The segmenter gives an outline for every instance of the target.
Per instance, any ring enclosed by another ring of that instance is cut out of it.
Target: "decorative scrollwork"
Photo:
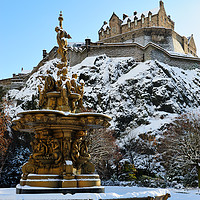
[[[88,161],[82,165],[81,170],[82,174],[93,174],[95,170],[95,168],[93,164],[90,162]]]
[[[31,143],[33,151],[33,155],[32,156],[34,160],[36,163],[40,163],[41,165],[50,164],[56,164],[56,165],[61,161],[62,157],[61,149],[60,144],[60,142],[56,139],[50,136],[48,136],[47,139],[34,139]]]
[[[27,163],[22,166],[22,170],[24,178],[29,174],[32,173],[36,173],[36,168],[33,164]]]

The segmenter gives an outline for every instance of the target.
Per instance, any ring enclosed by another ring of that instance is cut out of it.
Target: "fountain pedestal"
[[[93,192],[104,192],[104,188],[101,185],[100,180],[98,175],[94,173],[95,169],[93,164],[90,161],[90,156],[88,152],[88,142],[85,138],[88,129],[105,127],[109,126],[109,122],[110,118],[106,115],[94,113],[78,113],[74,114],[70,113],[65,113],[61,111],[51,110],[35,110],[23,112],[18,114],[20,118],[13,122],[15,128],[24,132],[34,133],[34,138],[31,143],[33,152],[28,161],[22,168],[23,175],[20,181],[20,185],[17,186],[17,193],[46,193],[58,191],[62,191],[62,193]]]

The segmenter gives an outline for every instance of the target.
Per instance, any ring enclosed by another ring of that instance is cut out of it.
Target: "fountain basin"
[[[95,129],[109,127],[110,125],[109,121],[112,119],[108,116],[103,114],[97,113],[92,113],[88,112],[82,113],[72,113],[55,110],[31,110],[29,111],[25,111],[18,114],[19,119],[13,121],[13,128],[23,132],[34,132],[34,131],[39,129],[44,128],[44,123],[46,128],[55,129],[65,128],[73,130],[82,130]]]
[[[88,152],[88,142],[84,139],[87,134],[87,130],[91,129],[107,127],[111,124],[108,122],[112,119],[109,116],[97,113],[72,113],[55,110],[32,110],[28,111],[25,111],[18,114],[18,119],[13,121],[13,128],[19,131],[33,133],[33,140],[31,144],[33,151],[28,162],[23,165],[22,170],[23,174],[19,184],[16,188],[18,193],[46,193],[62,191],[63,193],[92,192],[104,192],[99,176],[95,174],[95,167],[90,161],[90,156]],[[42,188],[40,189],[34,189],[36,188]]]

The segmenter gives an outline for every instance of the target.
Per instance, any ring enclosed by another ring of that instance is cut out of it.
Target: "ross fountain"
[[[77,75],[73,74],[71,78],[67,75],[68,60],[67,62],[67,39],[72,37],[63,29],[62,24],[63,18],[61,12],[59,18],[59,27],[54,28],[57,33],[58,50],[61,59],[57,65],[58,71],[58,78],[56,81],[49,70],[46,76],[37,77],[43,79],[43,84],[38,87],[40,96],[39,101],[40,110],[35,110],[25,111],[18,114],[18,119],[13,121],[13,129],[34,134],[31,144],[33,151],[27,163],[23,165],[22,170],[23,174],[19,183],[16,187],[16,194],[58,193],[99,193],[104,192],[104,187],[101,186],[99,175],[95,173],[95,167],[90,161],[90,156],[88,152],[88,142],[85,138],[89,129],[108,127],[111,118],[103,114],[85,112],[81,112],[83,108],[84,81],[78,81]]]

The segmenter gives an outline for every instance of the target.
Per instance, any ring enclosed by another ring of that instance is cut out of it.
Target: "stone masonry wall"
[[[153,48],[148,50],[148,54],[151,54],[146,58],[150,58],[152,60],[157,60],[166,64],[177,67],[184,69],[191,69],[200,68],[200,60],[199,58],[195,58],[193,59],[188,57],[174,56],[170,56],[167,54],[157,49]]]
[[[0,86],[4,87],[5,88],[9,88],[11,84],[11,80],[12,82],[11,78],[7,78],[9,79],[4,79],[0,80]]]
[[[186,69],[200,68],[200,59],[195,57],[191,57],[175,55],[170,54],[170,53],[161,47],[152,43],[148,43],[145,47],[140,45],[136,43],[131,43],[133,44],[113,44],[95,45],[91,45],[89,49],[86,49],[82,52],[70,51],[70,66],[74,66],[76,64],[80,63],[85,57],[90,56],[96,56],[100,55],[105,54],[109,57],[132,57],[137,61],[142,62],[148,60],[157,60],[166,64],[167,64],[181,68]]]
[[[68,54],[69,64],[70,66],[74,66],[74,65],[78,64],[88,56],[88,54],[87,49],[82,50],[84,51],[73,49],[75,48],[69,48]]]
[[[152,27],[150,28],[144,28],[133,31],[128,32],[124,34],[120,34],[116,36],[108,38],[109,39],[102,40],[103,43],[119,43],[119,41],[123,43],[127,43],[134,42],[138,43],[144,46],[148,44],[150,42],[152,42],[158,45],[159,45],[167,50],[172,51],[174,51],[173,43],[172,39],[172,35],[176,35],[176,33],[172,30],[159,27]]]
[[[137,48],[139,47],[136,45],[132,46],[126,45],[122,46],[118,45],[119,46],[112,45],[114,46],[107,46],[91,47],[90,52],[89,50],[88,56],[95,56],[105,54],[109,57],[133,57],[138,61],[143,61],[143,52],[141,48]]]

